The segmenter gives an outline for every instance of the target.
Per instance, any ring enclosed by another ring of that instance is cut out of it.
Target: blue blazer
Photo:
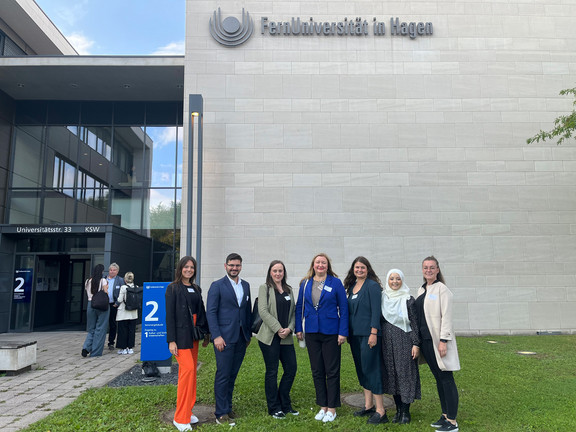
[[[252,321],[251,312],[251,304],[250,286],[248,282],[241,280],[244,291],[241,304],[239,307],[236,294],[228,277],[226,276],[221,279],[214,281],[211,285],[207,296],[206,315],[211,335],[212,341],[221,335],[226,343],[238,343],[241,339],[241,328],[244,340],[249,341],[252,335],[251,328]]]
[[[336,334],[348,337],[348,305],[346,292],[342,283],[339,279],[332,276],[327,276],[325,284],[321,294],[317,309],[313,306],[311,293],[312,289],[313,279],[309,279],[301,283],[295,312],[296,318],[295,328],[296,332],[302,332],[302,308],[304,305],[305,333],[320,333],[328,335],[332,335]]]

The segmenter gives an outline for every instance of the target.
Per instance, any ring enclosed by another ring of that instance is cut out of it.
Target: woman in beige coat
[[[298,415],[299,413],[292,408],[290,393],[295,377],[297,366],[293,337],[295,322],[295,304],[293,291],[286,281],[286,270],[284,265],[280,260],[275,260],[270,263],[265,284],[259,286],[258,310],[262,320],[262,324],[256,336],[263,355],[266,369],[265,378],[265,391],[268,409],[268,413],[277,419],[285,418],[286,414]],[[277,380],[278,368],[281,361],[283,369],[283,373],[279,386]]]
[[[423,259],[422,267],[424,283],[418,292],[416,306],[421,336],[421,355],[428,364],[436,380],[437,388],[442,410],[442,414],[439,420],[431,424],[439,432],[458,432],[458,425],[456,421],[459,399],[458,391],[453,376],[453,371],[459,370],[460,366],[452,319],[452,293],[446,286],[436,258],[432,256]]]

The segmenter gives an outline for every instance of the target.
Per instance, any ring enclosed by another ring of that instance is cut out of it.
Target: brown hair
[[[284,272],[283,277],[281,282],[283,290],[288,293],[292,292],[291,291],[291,287],[286,283],[287,275],[286,268],[283,262],[279,260],[273,260],[270,264],[268,268],[266,280],[266,284],[269,288],[273,288],[275,287],[275,283],[270,274],[271,272],[272,267],[278,264],[281,264],[283,268]]]
[[[438,267],[438,273],[436,279],[442,283],[445,284],[445,281],[440,268],[438,260],[432,255],[423,259],[422,264],[422,266],[425,261],[433,261],[435,262],[437,267]],[[427,282],[425,278],[423,276],[424,283],[426,284]]]
[[[190,256],[184,256],[184,257],[180,259],[176,268],[176,272],[175,277],[174,284],[181,284],[182,282],[182,271],[185,265],[191,260],[194,266],[194,274],[191,279],[190,281],[191,285],[195,285],[194,282],[196,276],[197,264],[197,263],[194,257]]]
[[[373,280],[379,284],[382,289],[382,284],[380,280],[373,269],[368,259],[362,256],[358,256],[353,262],[344,281],[344,287],[348,290],[348,294],[352,290],[354,286],[356,281],[356,277],[354,274],[354,270],[355,264],[359,262],[363,264],[367,267],[367,279]]]

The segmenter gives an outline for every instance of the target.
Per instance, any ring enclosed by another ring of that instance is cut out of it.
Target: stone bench
[[[0,341],[0,371],[4,371],[9,377],[32,369],[31,368],[32,364],[36,363],[37,355],[37,342],[35,341],[22,342],[14,341]]]

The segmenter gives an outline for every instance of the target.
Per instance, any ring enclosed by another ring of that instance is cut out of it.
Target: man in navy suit
[[[217,367],[214,386],[216,423],[222,424],[235,425],[234,415],[232,411],[232,398],[235,382],[251,337],[251,304],[250,285],[239,278],[242,267],[242,259],[239,254],[233,253],[226,258],[225,268],[227,275],[211,284],[207,297],[206,313],[214,348]]]

